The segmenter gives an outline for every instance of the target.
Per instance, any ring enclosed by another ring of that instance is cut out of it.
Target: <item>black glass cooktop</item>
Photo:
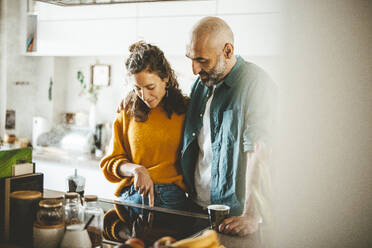
[[[107,241],[111,241],[120,243],[124,243],[127,239],[135,237],[143,240],[148,247],[160,238],[166,236],[172,236],[177,240],[192,236],[201,231],[208,228],[209,224],[207,215],[174,210],[170,210],[162,208],[151,208],[145,205],[132,204],[100,199],[100,204],[105,213],[104,218],[103,238]]]

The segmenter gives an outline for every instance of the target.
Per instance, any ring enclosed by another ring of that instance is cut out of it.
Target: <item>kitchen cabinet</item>
[[[147,18],[143,18],[138,21],[138,28],[139,38],[152,43],[159,46],[164,52],[166,56],[175,55],[179,55],[184,56],[186,53],[186,44],[188,41],[189,30],[190,30],[192,26],[200,17],[196,16],[191,17],[174,17],[170,18],[166,17],[160,17],[155,19]],[[172,28],[164,28],[168,26]],[[159,27],[165,27],[163,28],[157,28]]]
[[[210,0],[208,1],[192,1],[170,2],[164,2],[142,3],[138,3],[138,17],[175,17],[196,16],[200,16],[213,15],[217,14],[216,9],[217,4],[218,0]],[[171,24],[171,22],[168,23]]]
[[[280,51],[281,27],[281,15],[277,13],[272,13],[268,14],[246,15],[224,15],[223,18],[230,26],[234,33],[235,43],[235,53],[243,55],[256,56],[272,56],[279,55]]]
[[[72,20],[50,21],[38,21],[38,51],[39,55],[69,56],[82,55],[125,55],[129,44],[131,44],[136,38],[136,21],[133,19],[109,19],[99,20],[95,19],[89,20]]]
[[[215,1],[194,1],[192,2],[164,2],[129,4],[120,4],[89,6],[67,7],[56,6],[51,4],[39,3],[38,7],[37,32],[37,51],[26,54],[36,56],[83,56],[88,55],[99,56],[126,55],[130,44],[140,39],[155,43],[162,47],[169,48],[179,43],[182,37],[186,37],[187,30],[191,28],[192,24],[204,14],[211,15],[215,13]],[[184,54],[184,45],[177,45],[171,51],[172,54]],[[185,18],[190,21],[185,23]],[[183,47],[181,53],[179,47]],[[186,33],[180,36],[179,33]]]
[[[237,0],[232,1],[230,0],[218,0],[217,3],[217,13],[220,14],[239,14],[245,13],[245,14],[249,13],[253,14],[262,13],[276,13],[280,12],[281,4],[282,1],[278,0]]]
[[[215,15],[222,17],[231,25],[236,38],[236,52],[243,55],[264,56],[277,55],[279,50],[280,24],[280,13],[277,1],[269,0],[262,1],[255,0],[250,2],[239,0],[232,5],[229,1],[221,0],[217,1],[154,2],[129,4],[116,4],[89,6],[63,7],[39,2],[37,10],[38,15],[35,24],[35,17],[27,20],[36,31],[36,37],[35,51],[27,55],[47,56],[127,56],[129,44],[142,39],[157,45],[169,56],[184,56],[186,43],[188,38],[189,31],[196,22],[204,16]]]

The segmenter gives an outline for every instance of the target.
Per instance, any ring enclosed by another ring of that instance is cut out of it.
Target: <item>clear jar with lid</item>
[[[92,243],[92,247],[101,247],[102,243],[102,239],[103,221],[104,214],[103,210],[99,205],[97,196],[93,195],[88,195],[84,197],[85,202],[84,211],[84,221],[85,225],[88,221],[92,220],[91,221],[87,228],[88,233]]]
[[[80,204],[80,198],[78,193],[72,192],[70,192],[65,194],[65,221],[66,225],[77,224],[81,224],[83,219],[83,215],[82,208]]]
[[[61,200],[41,200],[39,203],[39,209],[36,216],[36,223],[41,226],[52,226],[64,224],[65,211],[64,210],[63,205]]]

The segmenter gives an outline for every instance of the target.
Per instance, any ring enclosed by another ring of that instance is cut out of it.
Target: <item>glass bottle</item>
[[[78,193],[74,192],[70,192],[65,194],[65,221],[66,225],[76,224],[80,224],[82,223],[83,215],[82,208],[80,204],[80,198]]]
[[[36,216],[36,221],[38,225],[46,227],[47,226],[54,226],[63,224],[64,226],[65,217],[65,213],[62,202],[61,200],[41,200],[39,203],[39,209]]]
[[[92,247],[101,247],[102,243],[103,218],[104,214],[103,210],[99,205],[97,196],[93,195],[88,195],[84,197],[85,202],[84,213],[84,221],[85,225],[88,221],[92,221],[90,223],[87,228],[88,233],[92,243]],[[91,219],[93,215],[94,216],[92,220],[91,220]]]
[[[77,174],[77,170],[75,167],[74,174],[75,175],[71,175],[66,178],[66,186],[67,192],[75,192],[79,193],[82,198],[84,194],[85,183],[85,179],[84,177]]]

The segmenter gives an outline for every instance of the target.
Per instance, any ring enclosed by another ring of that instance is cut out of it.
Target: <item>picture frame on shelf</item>
[[[110,65],[100,64],[96,64],[91,66],[91,84],[94,86],[100,86],[98,87],[105,86],[109,86],[110,84]]]
[[[6,111],[5,128],[8,129],[15,129],[16,121],[16,115],[15,110],[6,110]]]

